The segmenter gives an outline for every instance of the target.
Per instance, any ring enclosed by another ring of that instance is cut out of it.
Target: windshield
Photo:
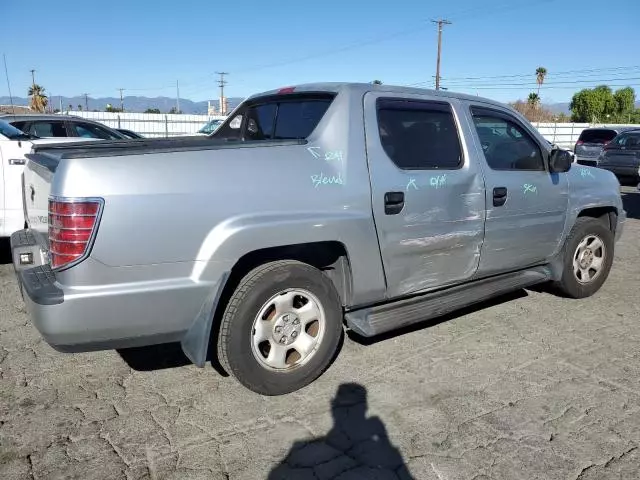
[[[27,134],[16,128],[11,125],[4,120],[0,120],[0,133],[9,139],[13,140],[16,139],[25,139],[32,138],[32,136]]]
[[[198,133],[202,133],[209,134],[216,130],[223,122],[222,120],[211,120],[201,128],[198,132]]]

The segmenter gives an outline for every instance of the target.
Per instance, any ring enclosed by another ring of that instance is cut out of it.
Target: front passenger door
[[[507,111],[481,106],[471,106],[471,112],[477,137],[476,141],[480,159],[484,158],[487,212],[485,227],[485,237],[478,270],[478,275],[498,273],[544,262],[551,257],[559,245],[565,222],[568,203],[568,185],[566,174],[550,173],[548,169],[548,151],[524,123]]]

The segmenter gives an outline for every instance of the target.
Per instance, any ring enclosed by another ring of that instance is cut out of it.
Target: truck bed
[[[70,158],[81,158],[140,155],[186,151],[212,150],[246,148],[256,148],[274,146],[296,145],[305,144],[307,140],[272,140],[245,142],[234,140],[204,138],[200,137],[180,137],[176,138],[121,140],[94,142],[82,142],[71,145],[64,144],[44,145],[34,146],[33,151],[36,157],[29,160],[38,162],[37,158],[38,154],[45,154],[58,160]]]

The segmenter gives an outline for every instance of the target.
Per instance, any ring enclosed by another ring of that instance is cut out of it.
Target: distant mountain
[[[171,108],[176,106],[176,99],[168,97],[157,97],[153,98],[138,96],[125,96],[123,100],[125,111],[132,112],[144,112],[146,109],[155,108],[166,114]],[[53,108],[60,108],[60,103],[63,110],[67,110],[71,104],[74,110],[80,104],[85,109],[85,100],[84,96],[65,97],[54,96],[49,98],[50,103]],[[180,110],[186,114],[207,114],[207,101],[194,102],[187,99],[180,99]],[[108,97],[96,98],[88,97],[88,106],[90,111],[95,110],[104,111],[108,103],[109,104],[119,109],[120,103],[119,97]],[[237,97],[231,97],[227,99],[229,111],[234,108],[244,99]],[[29,99],[21,97],[13,97],[13,105],[28,105]],[[10,105],[10,98],[6,96],[0,96],[0,105]],[[212,100],[212,104],[218,109],[219,100]]]
[[[565,102],[563,103],[559,103],[543,104],[542,106],[553,113],[558,114],[565,113],[563,114],[570,115],[569,102]]]

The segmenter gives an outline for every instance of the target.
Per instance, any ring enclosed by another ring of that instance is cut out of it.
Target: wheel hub
[[[587,248],[580,254],[579,258],[579,262],[580,268],[585,269],[591,266],[593,262],[594,255],[592,250],[588,248]]]
[[[287,312],[278,317],[274,323],[272,336],[275,342],[282,345],[291,345],[299,337],[302,327],[299,317],[294,312]]]

